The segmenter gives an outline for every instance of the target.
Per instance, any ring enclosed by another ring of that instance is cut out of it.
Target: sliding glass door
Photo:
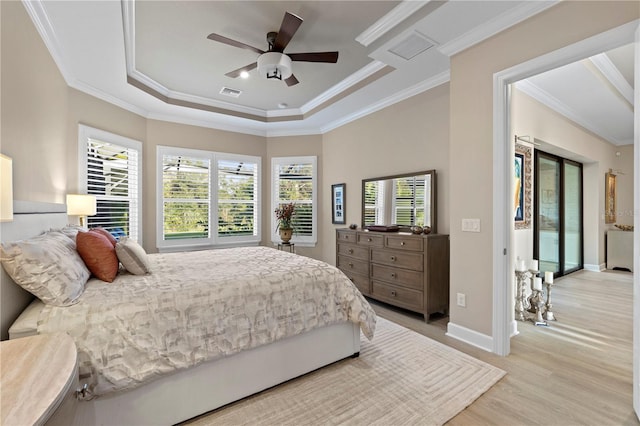
[[[540,151],[536,151],[535,161],[534,234],[534,256],[539,259],[540,271],[552,271],[557,277],[583,268],[582,181],[582,164]]]

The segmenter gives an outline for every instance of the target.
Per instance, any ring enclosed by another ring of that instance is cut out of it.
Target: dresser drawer
[[[348,278],[353,282],[360,292],[366,295],[370,295],[370,281],[368,277],[364,275],[347,271],[343,271]]]
[[[340,242],[345,242],[356,243],[356,233],[355,231],[347,230],[337,230],[337,241]]]
[[[410,269],[417,271],[423,271],[423,253],[406,252],[402,252],[380,249],[373,249],[371,252],[371,261],[376,263]]]
[[[380,235],[368,233],[357,233],[357,244],[366,246],[379,247],[383,247],[384,241],[383,235]]]
[[[338,268],[342,270],[347,276],[351,273],[356,273],[364,275],[368,277],[369,273],[369,265],[367,261],[359,260],[352,258],[344,256],[339,255],[337,264]]]
[[[393,236],[385,236],[385,247],[392,249],[406,250],[419,251],[423,251],[423,238],[421,237],[395,235]]]
[[[338,243],[337,255],[341,255],[348,256],[367,261],[369,260],[369,248],[360,246],[353,244]]]
[[[377,281],[372,281],[372,296],[376,299],[390,303],[397,306],[403,307],[408,309],[421,311],[423,307],[423,293],[419,291],[395,286]]]
[[[420,291],[424,288],[423,277],[423,272],[414,271],[375,264],[371,264],[371,271],[370,275],[372,279],[377,280],[385,281],[395,285],[407,288],[412,288]]]

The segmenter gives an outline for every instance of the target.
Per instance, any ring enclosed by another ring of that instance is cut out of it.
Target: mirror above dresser
[[[362,180],[362,229],[375,225],[395,225],[408,228],[412,226],[429,227],[432,233],[437,233],[436,170],[429,170],[419,172],[372,178]]]

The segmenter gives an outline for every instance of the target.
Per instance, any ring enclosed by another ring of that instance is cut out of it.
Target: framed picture
[[[532,150],[530,147],[516,143],[515,147],[514,168],[514,197],[513,201],[514,217],[514,223],[515,229],[527,229],[531,227],[532,207]]]
[[[344,183],[332,185],[332,224],[346,224],[346,209],[345,205],[346,189],[346,184]]]
[[[611,172],[607,172],[605,175],[605,223],[607,224],[616,223],[616,175]]]

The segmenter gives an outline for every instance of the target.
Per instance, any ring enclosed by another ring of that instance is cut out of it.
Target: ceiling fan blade
[[[299,83],[299,82],[296,77],[292,74],[290,77],[285,80],[285,82],[289,87]]]
[[[280,29],[275,40],[273,50],[282,53],[296,32],[303,21],[303,19],[293,14],[286,12],[283,19]]]
[[[230,77],[235,78],[239,77],[242,71],[246,71],[248,72],[256,68],[257,66],[257,62],[248,65],[227,73],[224,75]]]
[[[206,37],[211,40],[215,41],[232,46],[249,50],[261,54],[265,53],[265,51],[259,49],[238,41],[213,33]]]
[[[319,52],[301,53],[297,53],[287,54],[291,59],[293,61],[318,62],[332,63],[336,63],[338,59],[339,52],[335,51],[336,52]]]

